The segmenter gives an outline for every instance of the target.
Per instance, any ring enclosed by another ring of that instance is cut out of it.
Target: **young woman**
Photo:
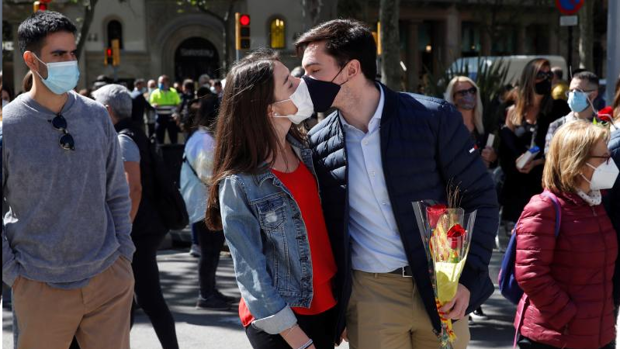
[[[515,264],[515,278],[525,293],[518,306],[515,322],[519,335],[518,345],[522,349],[583,348],[587,349],[610,348],[610,344],[615,338],[616,319],[612,294],[612,282],[618,251],[617,235],[601,202],[601,191],[612,187],[618,175],[618,169],[606,145],[609,139],[609,130],[585,121],[575,121],[561,127],[553,138],[544,167],[543,186],[549,193],[534,196],[525,208],[516,227],[517,249]],[[556,217],[559,213],[560,219],[559,234],[555,237]],[[549,195],[557,197],[560,213],[555,206]]]
[[[272,51],[260,51],[245,58],[236,64],[228,74],[217,123],[213,178],[207,208],[207,224],[211,230],[223,229],[234,261],[236,278],[242,297],[239,308],[239,314],[253,348],[333,348],[335,336],[332,315],[336,301],[332,292],[331,281],[337,271],[324,220],[310,150],[306,147],[304,139],[293,123],[299,123],[312,115],[313,107],[305,83],[290,75],[289,71]]]
[[[447,87],[445,95],[445,100],[454,105],[463,116],[463,120],[470,133],[472,139],[480,151],[482,159],[488,168],[496,162],[497,158],[497,153],[493,146],[487,146],[487,142],[491,133],[485,131],[483,123],[483,108],[478,86],[470,78],[463,76],[456,76],[450,82]]]
[[[502,219],[506,221],[515,222],[532,196],[538,194],[542,191],[541,183],[544,161],[544,150],[546,134],[550,123],[571,112],[564,100],[552,100],[551,95],[551,81],[553,74],[550,70],[550,63],[545,59],[534,59],[527,64],[521,75],[516,95],[515,104],[508,109],[505,126],[500,130],[500,163],[505,175],[505,179],[500,196],[500,202],[503,206]],[[520,168],[515,165],[521,157],[534,146],[539,147],[540,151],[537,156]]]

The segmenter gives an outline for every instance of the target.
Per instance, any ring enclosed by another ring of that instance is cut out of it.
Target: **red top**
[[[522,297],[518,307],[515,325],[520,326],[520,333],[531,340],[555,347],[582,348],[602,348],[615,338],[615,324],[614,305],[612,295],[614,270],[618,251],[617,235],[602,205],[590,206],[575,193],[557,194],[562,210],[560,229],[557,239],[554,234],[556,210],[551,200],[541,195],[534,195],[523,211],[516,229],[517,239],[515,269],[516,280],[528,299]]]
[[[295,307],[291,309],[297,314],[304,315],[317,315],[330,309],[337,304],[331,287],[331,281],[337,270],[326,227],[319,197],[316,179],[301,161],[298,168],[289,174],[273,170],[272,171],[290,192],[299,207],[307,231],[311,255],[313,276],[313,297],[310,308]],[[242,323],[246,328],[254,319],[242,298],[239,307],[239,313]]]

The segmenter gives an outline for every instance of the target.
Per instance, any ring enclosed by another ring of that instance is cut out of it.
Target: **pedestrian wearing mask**
[[[505,179],[500,196],[500,202],[503,206],[502,213],[502,220],[515,223],[523,209],[532,196],[542,192],[541,184],[544,161],[544,153],[545,139],[550,123],[567,114],[570,110],[565,101],[551,99],[551,80],[553,75],[550,70],[550,62],[545,59],[534,59],[527,64],[521,75],[515,98],[515,104],[507,109],[506,123],[500,131],[500,164],[505,175]]]
[[[325,349],[334,347],[334,332],[333,319],[336,300],[332,291],[332,281],[337,271],[323,215],[311,153],[296,125],[310,117],[313,111],[307,85],[291,75],[273,51],[259,51],[237,62],[228,74],[217,124],[213,174],[207,207],[207,225],[212,232],[223,229],[234,262],[236,278],[242,297],[239,308],[239,314],[253,348]]]
[[[475,229],[466,263],[454,298],[440,309],[447,318],[455,320],[454,331],[458,338],[454,344],[455,349],[467,347],[470,336],[466,314],[474,310],[492,294],[494,288],[487,272],[498,223],[498,210],[494,184],[474,146],[462,117],[452,105],[442,100],[408,93],[399,93],[376,81],[376,44],[371,32],[364,24],[354,20],[337,19],[320,24],[301,35],[296,44],[306,74],[302,79],[307,87],[315,112],[325,112],[332,107],[337,109],[310,131],[309,140],[319,181],[323,210],[338,268],[335,287],[338,302],[336,342],[348,336],[351,348],[359,349],[372,348],[435,348],[439,346],[440,321],[423,244],[412,210],[412,202],[419,200],[447,202],[446,193],[452,181],[463,194],[461,205],[467,212],[477,210]]]
[[[515,320],[518,335],[517,342],[521,349],[580,348],[588,349],[610,348],[615,335],[615,321],[612,291],[612,279],[618,254],[618,243],[617,234],[601,203],[601,191],[612,188],[618,176],[618,169],[608,150],[609,131],[604,127],[581,120],[569,123],[559,129],[551,143],[544,168],[543,181],[545,193],[534,196],[526,206],[516,226],[516,245],[515,278],[524,293],[518,305]]]
[[[171,143],[176,144],[177,142],[179,129],[177,123],[180,121],[178,108],[181,102],[180,96],[175,89],[170,87],[170,81],[168,76],[163,75],[158,78],[158,88],[151,93],[149,97],[149,102],[153,108],[155,108],[157,116],[155,126],[155,133],[157,141],[160,145],[164,143],[166,131],[168,131],[168,135]]]
[[[136,79],[134,83],[134,89],[131,93],[132,103],[132,113],[131,118],[135,125],[140,128],[144,130],[145,122],[145,117],[147,112],[154,112],[153,108],[150,105],[147,100],[147,89],[146,84],[144,79]]]
[[[497,153],[493,146],[493,141],[489,146],[488,141],[490,136],[494,139],[495,135],[485,131],[483,123],[483,108],[478,86],[470,78],[462,76],[457,76],[452,79],[448,85],[446,90],[445,97],[446,101],[455,105],[457,109],[461,114],[465,125],[469,131],[470,135],[476,146],[487,168],[491,167],[491,165],[496,165]]]
[[[546,137],[545,146],[545,154],[548,152],[551,141],[554,135],[559,128],[566,123],[578,120],[583,120],[592,121],[597,112],[592,102],[598,97],[599,79],[594,73],[584,71],[575,75],[571,81],[568,91],[565,92],[568,99],[568,105],[571,111],[568,115],[562,117],[552,122],[549,126]]]
[[[2,107],[3,108],[11,102],[12,98],[12,94],[6,87],[2,87],[1,91]]]
[[[13,304],[19,330],[17,349],[40,348],[67,349],[75,335],[82,349],[111,348],[129,349],[130,313],[134,284],[131,262],[135,248],[131,240],[130,201],[117,135],[104,107],[98,103],[73,92],[79,78],[75,39],[76,27],[68,18],[54,11],[38,11],[21,23],[17,32],[24,62],[33,73],[33,86],[29,93],[22,94],[5,108],[2,171],[4,216],[2,234],[3,281],[13,288]]]

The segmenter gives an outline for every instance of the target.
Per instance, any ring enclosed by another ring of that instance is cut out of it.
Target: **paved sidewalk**
[[[225,312],[198,310],[194,307],[198,290],[197,269],[197,259],[189,256],[186,249],[171,249],[160,251],[158,258],[164,294],[175,318],[180,347],[184,349],[200,348],[205,349],[227,348],[246,349],[251,348],[243,331],[235,309]],[[512,325],[515,308],[496,291],[489,301],[484,305],[484,310],[489,316],[488,320],[475,322],[471,326],[472,341],[469,348],[478,348],[511,349],[514,332]],[[131,333],[131,348],[136,349],[149,349],[160,348],[157,338],[148,319],[143,313],[139,313],[136,319],[136,323]],[[229,255],[223,254],[218,272],[218,284],[222,292],[228,295],[239,296],[233,273],[232,261]],[[3,309],[3,348],[12,348],[13,344],[11,324],[12,320],[11,312]],[[495,251],[490,270],[492,277],[495,282],[502,253]],[[349,349],[346,344],[339,348]]]

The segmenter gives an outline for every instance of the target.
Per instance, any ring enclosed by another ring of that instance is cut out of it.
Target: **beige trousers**
[[[18,277],[13,286],[13,304],[19,328],[18,349],[68,349],[75,335],[82,349],[129,349],[130,314],[134,290],[134,279],[131,264],[125,257],[120,257],[113,265],[90,280],[88,284],[82,288],[69,290],[54,288],[45,283]]]
[[[357,271],[353,271],[353,280],[352,293],[347,310],[347,330],[351,349],[438,349],[440,344],[438,338],[433,332],[433,327],[424,307],[421,297],[411,278],[406,278],[393,274],[376,274]],[[453,344],[454,349],[463,349],[467,347],[470,339],[467,317],[453,324],[453,328],[458,339]]]

